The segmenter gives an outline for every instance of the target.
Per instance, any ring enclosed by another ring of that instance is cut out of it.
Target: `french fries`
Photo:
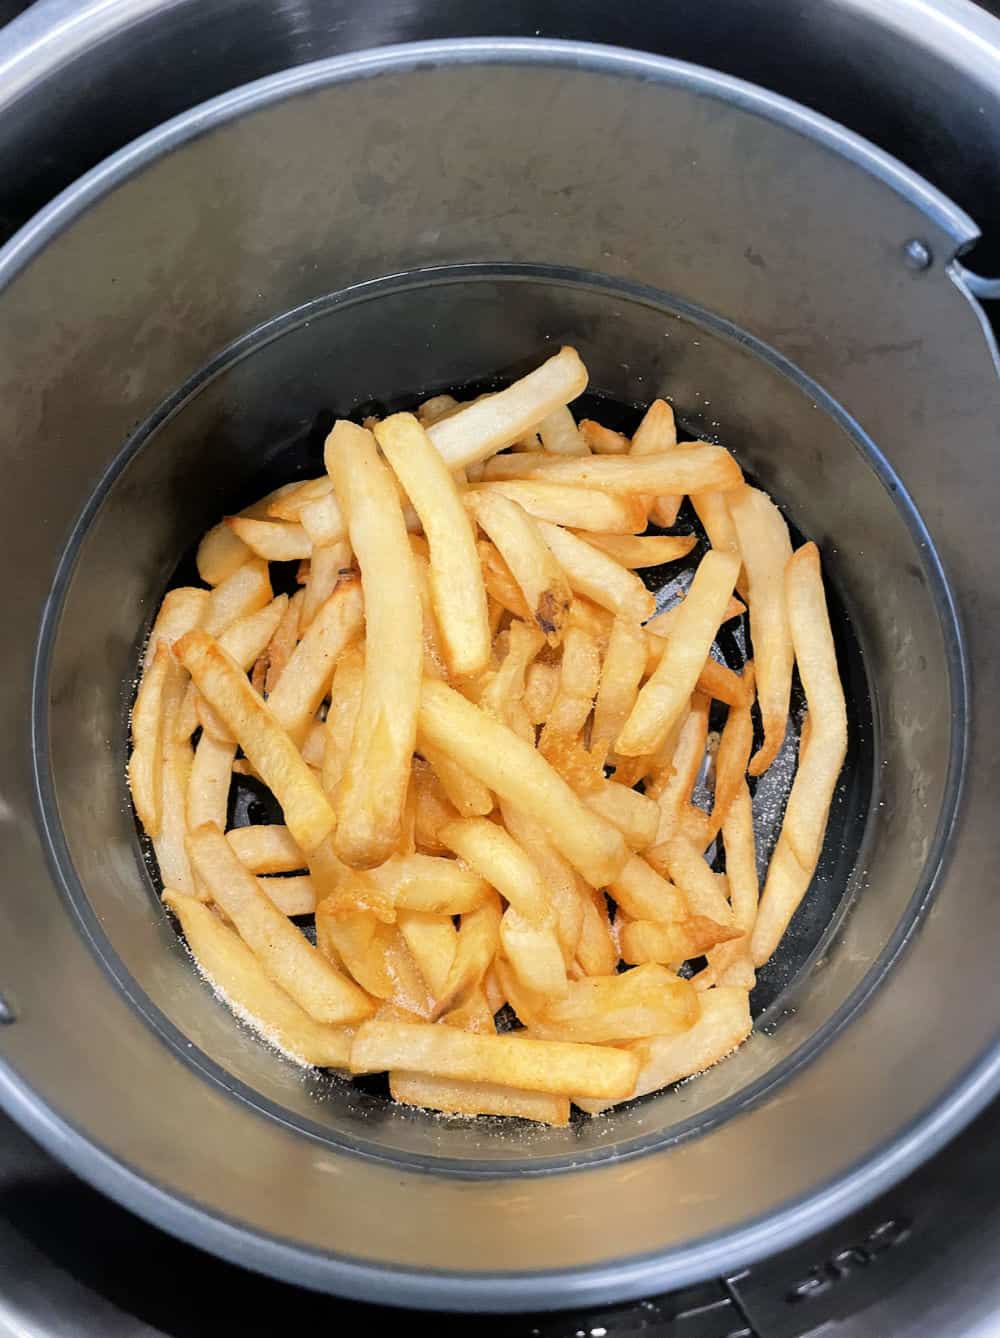
[[[165,596],[143,654],[127,773],[138,819],[152,841],[169,906],[212,989],[265,1038],[298,1062],[357,1073],[386,1071],[395,1100],[456,1116],[505,1115],[564,1127],[572,1102],[589,1113],[684,1079],[723,1058],[750,1033],[749,992],[810,886],[847,744],[847,715],[815,544],[792,554],[786,522],[722,446],[678,441],[672,408],[664,399],[650,405],[632,438],[573,415],[567,404],[586,386],[586,368],[569,347],[507,389],[467,403],[436,395],[412,414],[336,423],[326,442],[324,476],[288,484],[208,531],[196,558],[206,588],[180,587]],[[795,664],[807,699],[797,769],[760,893],[751,777],[765,770],[784,740]],[[711,546],[692,573],[700,534],[643,533],[647,522],[672,527],[687,495]],[[261,784],[269,788],[284,821],[225,831],[230,809],[243,823]],[[755,661],[729,667],[742,633],[716,644],[719,625],[748,611]],[[678,561],[688,569],[660,593],[671,606],[662,613],[637,572]],[[297,594],[273,596],[269,562],[297,562]],[[764,725],[764,745],[752,759],[755,700]]]

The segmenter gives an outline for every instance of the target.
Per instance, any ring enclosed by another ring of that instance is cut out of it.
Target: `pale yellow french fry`
[[[436,1001],[442,996],[453,964],[457,945],[457,931],[451,916],[401,909],[397,916],[398,927],[426,983],[432,998]]]
[[[634,707],[646,662],[646,643],[644,631],[636,617],[615,617],[608,642],[601,671],[600,683],[594,705],[594,716],[591,730],[590,747],[597,755],[606,756]]]
[[[323,959],[338,969],[343,969],[357,986],[373,999],[394,1001],[395,983],[386,960],[387,939],[394,927],[379,921],[373,912],[366,910],[348,911],[333,903],[329,897],[317,901],[315,916],[317,949]]]
[[[560,405],[538,422],[537,429],[544,450],[552,454],[574,456],[587,454],[589,448],[579,432],[571,411],[564,405]]]
[[[314,718],[309,726],[301,748],[303,758],[311,768],[321,770],[324,762],[325,754],[326,736],[325,723]]]
[[[559,644],[572,596],[566,577],[540,532],[540,524],[515,502],[495,492],[471,491],[465,494],[465,502],[504,560],[522,596],[527,616],[536,623],[551,645]]]
[[[722,829],[726,855],[726,872],[734,918],[734,927],[741,931],[738,936],[708,953],[708,965],[692,979],[697,990],[719,985],[734,985],[750,990],[755,985],[755,974],[751,951],[751,937],[757,914],[758,888],[752,808],[749,790],[744,779],[729,808]]]
[[[524,702],[526,673],[545,642],[541,630],[520,620],[513,620],[506,634],[506,650],[496,671],[489,677],[478,698],[478,705],[504,723],[512,724],[512,713]]]
[[[182,705],[186,678],[176,663],[170,671],[163,689],[162,761],[160,783],[160,827],[153,844],[162,883],[184,894],[195,895],[197,891],[186,849],[186,802],[194,753],[190,741],[176,737],[176,721]]]
[[[722,827],[732,802],[743,784],[753,742],[753,724],[749,702],[744,706],[730,708],[715,759],[715,779],[712,810],[705,834],[706,845],[715,839]],[[744,675],[753,675],[752,665],[748,665]]]
[[[651,920],[667,924],[683,922],[689,914],[688,902],[680,889],[659,874],[641,856],[633,855],[624,867],[609,884],[608,890],[621,909],[634,920]]]
[[[588,808],[604,817],[620,830],[631,850],[640,851],[655,843],[660,821],[660,809],[655,800],[644,794],[608,779],[599,788],[580,795]]]
[[[219,998],[267,1041],[298,1062],[323,1067],[345,1068],[348,1063],[352,1032],[346,1028],[325,1025],[314,1020],[292,997],[270,978],[247,945],[204,904],[173,889],[164,891],[164,901],[177,916],[192,954],[202,973]]]
[[[629,454],[634,457],[658,454],[677,447],[677,438],[674,414],[670,405],[662,399],[657,399],[649,407],[632,439]],[[649,497],[649,520],[667,529],[675,523],[682,499],[682,495],[662,495]]]
[[[301,612],[305,599],[306,591],[299,590],[292,597],[280,622],[266,648],[267,665],[265,683],[265,691],[268,696],[275,690],[286,665],[298,643],[301,627]]]
[[[615,533],[610,531],[599,533],[582,532],[576,527],[578,537],[596,547],[622,565],[631,569],[647,568],[675,561],[687,556],[698,542],[695,535],[637,535],[633,533]],[[503,486],[512,487],[516,485],[508,484]]]
[[[555,917],[555,926],[566,965],[571,965],[575,958],[582,929],[584,910],[579,881],[573,869],[549,841],[543,827],[524,810],[506,802],[501,805],[501,813],[508,832],[528,856],[541,874],[545,891]]]
[[[331,698],[324,726],[326,737],[322,770],[323,789],[330,798],[334,797],[343,774],[360,705],[364,679],[364,648],[359,645],[347,649],[337,661],[331,687]]]
[[[371,1015],[374,1009],[366,994],[337,972],[316,950],[301,933],[260,890],[253,875],[239,861],[220,830],[209,823],[188,834],[188,852],[199,877],[260,962],[266,973],[312,1017],[321,1022],[347,1024]]]
[[[529,988],[552,1000],[566,993],[568,982],[561,946],[552,921],[542,925],[524,916],[511,905],[504,913],[500,923],[499,937],[500,947],[516,973]]]
[[[697,683],[719,626],[739,571],[737,558],[710,550],[699,565],[689,592],[684,601],[657,669],[640,691],[635,705],[616,742],[616,751],[626,757],[654,751],[669,733],[685,708]]]
[[[447,848],[438,835],[442,826],[458,817],[457,811],[447,798],[438,778],[422,758],[416,757],[413,762],[411,774],[411,784],[415,794],[414,839],[418,852],[435,855],[446,853]]]
[[[259,557],[267,561],[290,561],[310,557],[312,550],[312,541],[303,527],[292,522],[265,520],[237,516],[228,518],[226,523],[236,536]]]
[[[310,500],[303,505],[299,513],[299,523],[313,546],[314,551],[317,546],[329,546],[344,541],[347,531],[345,517],[336,497],[332,493]]]
[[[644,629],[649,639],[650,657],[647,672],[652,672],[658,662],[664,648],[664,640],[668,638],[676,623],[683,603],[683,599],[644,623]],[[723,623],[743,614],[746,610],[740,599],[734,595],[730,598],[722,619]]]
[[[418,747],[440,781],[448,800],[462,817],[483,816],[491,812],[494,806],[493,796],[485,785],[456,762],[446,753],[422,739],[418,730]]]
[[[329,496],[333,493],[332,482],[327,474],[321,476],[295,483],[279,496],[273,496],[266,507],[266,517],[271,518],[298,522],[303,508],[312,502]]]
[[[494,891],[474,910],[462,915],[454,959],[443,991],[436,1003],[432,1016],[436,1018],[460,1004],[472,990],[479,986],[496,955],[499,944],[499,934],[502,911],[499,899]]]
[[[199,625],[207,610],[210,592],[193,587],[175,587],[165,595],[158,611],[145,648],[143,659],[143,671],[149,667],[159,644],[164,641],[170,647],[187,632]]]
[[[601,537],[632,539],[646,524],[645,508],[639,497],[602,492],[597,489],[542,480],[512,480],[481,484],[474,491],[497,492],[516,502],[530,515],[584,532],[582,537],[587,538],[591,531]]]
[[[575,960],[576,967],[586,976],[601,976],[614,974],[620,955],[616,944],[609,916],[607,902],[603,892],[589,889],[581,898],[583,911],[580,934],[577,944]]]
[[[713,873],[696,845],[684,835],[675,835],[662,845],[647,850],[646,858],[655,868],[662,869],[682,891],[692,913],[714,920],[718,924],[729,926],[733,925],[733,914],[727,898],[728,886],[724,875]]]
[[[318,612],[333,593],[339,581],[355,575],[350,547],[345,539],[314,547],[310,565],[309,579],[306,585],[300,611],[299,626],[302,633],[307,630]]]
[[[747,990],[720,987],[699,994],[700,1015],[690,1030],[674,1036],[650,1038],[636,1043],[632,1052],[641,1060],[642,1066],[636,1082],[628,1095],[630,1099],[658,1090],[709,1068],[730,1054],[742,1044],[752,1029]],[[596,1114],[607,1108],[608,1101],[577,1100],[573,1101],[583,1110]]]
[[[754,965],[758,967],[767,962],[777,947],[793,915],[809,888],[814,869],[804,868],[797,860],[789,842],[779,837],[769,864],[760,903],[751,938],[751,953]]]
[[[496,456],[487,463],[484,473],[485,480],[535,478],[617,492],[660,496],[710,490],[727,491],[742,486],[742,472],[732,455],[722,447],[697,442],[643,457],[593,455],[575,458],[556,457],[543,453],[524,453]]]
[[[488,1004],[483,987],[479,985],[467,993],[462,1002],[443,1015],[439,1020],[441,1024],[481,1034],[496,1034],[495,1020]]]
[[[164,691],[176,666],[169,641],[161,640],[148,666],[144,669],[131,715],[132,749],[128,764],[128,781],[135,809],[147,835],[153,839],[159,834],[161,823],[164,705]]]
[[[668,923],[646,920],[630,920],[620,928],[622,960],[632,964],[653,963],[673,964],[704,955],[721,943],[728,948],[729,942],[744,938],[743,932],[733,927],[727,927],[701,915],[689,915],[686,919]]]
[[[382,865],[364,874],[397,908],[417,910],[432,913],[465,914],[477,909],[489,901],[491,894],[488,883],[475,871],[454,860],[416,853],[411,855],[394,855]]]
[[[587,386],[587,372],[575,349],[566,346],[539,367],[504,390],[469,404],[430,425],[428,435],[449,467],[465,466],[487,458],[533,428],[552,412],[576,398]]]
[[[470,818],[446,824],[440,831],[441,839],[467,864],[479,874],[528,920],[539,926],[547,925],[552,912],[552,905],[541,871],[526,852],[504,828],[485,818]]]
[[[191,674],[201,694],[223,719],[250,761],[281,804],[289,828],[298,844],[307,852],[315,848],[330,832],[334,824],[334,814],[318,783],[292,742],[249,683],[241,669],[209,635],[197,630],[186,635],[175,647],[175,653]]]
[[[561,1039],[599,1044],[628,1041],[642,1037],[670,1035],[688,1030],[699,1017],[698,998],[691,984],[662,965],[649,963],[628,971],[573,981],[561,999],[548,999],[541,1013],[533,1018],[530,1025],[532,1035],[547,1039]]]
[[[558,664],[546,662],[534,662],[526,670],[523,701],[529,719],[533,725],[541,725],[546,720],[559,688],[560,673]]]
[[[784,575],[792,551],[786,522],[770,498],[758,489],[744,487],[733,494],[729,501],[729,510],[738,535],[744,570],[747,577],[751,635],[753,640],[757,694],[764,731],[764,743],[750,763],[749,771],[752,776],[763,774],[777,756],[785,737],[794,656],[788,614]]]
[[[500,798],[525,809],[543,824],[549,840],[593,886],[604,886],[624,864],[628,854],[623,837],[612,825],[589,811],[553,768],[522,738],[443,684],[425,679],[420,707],[421,736],[440,748],[492,790]]]
[[[452,1114],[469,1116],[490,1115],[525,1119],[561,1128],[569,1123],[569,1100],[564,1097],[481,1082],[475,1083],[397,1069],[389,1073],[390,1094],[394,1100],[408,1105]]]
[[[573,592],[585,596],[614,614],[642,621],[651,616],[655,608],[655,598],[634,573],[571,532],[545,521],[537,521],[542,538],[563,571]]]
[[[326,439],[325,456],[338,499],[347,516],[350,542],[360,568],[364,594],[366,649],[362,695],[349,752],[338,789],[338,809],[335,842],[339,856],[354,867],[367,868],[385,861],[399,843],[411,759],[415,743],[423,659],[422,620],[414,563],[397,492],[388,467],[379,460],[372,434],[341,420]]]
[[[210,592],[203,616],[196,627],[210,636],[217,638],[238,620],[258,611],[271,602],[273,596],[267,564],[263,560],[255,559],[242,565]]]
[[[457,487],[442,458],[414,415],[396,413],[377,426],[375,437],[416,510],[429,546],[430,584],[436,618],[450,671],[457,676],[475,675],[487,666],[491,650],[485,590],[476,548],[474,528],[467,515]]]
[[[257,882],[259,887],[282,913],[290,917],[309,915],[314,914],[317,902],[315,886],[309,875],[294,875],[287,877],[258,877]]]
[[[229,794],[236,749],[235,743],[219,741],[204,731],[196,747],[188,785],[186,804],[186,823],[190,831],[206,823],[211,823],[225,831]]]
[[[232,849],[242,864],[255,874],[270,874],[294,872],[305,868],[308,860],[296,843],[287,827],[280,825],[256,825],[230,829],[226,835]]]
[[[254,557],[251,551],[223,520],[207,532],[200,543],[196,559],[199,575],[207,584],[215,586],[220,584]],[[271,508],[283,498],[292,495],[301,485],[293,483],[281,486],[242,511],[240,516],[264,519],[271,515]]]
[[[608,455],[620,455],[627,454],[631,443],[629,438],[625,435],[601,425],[593,420],[584,419],[578,424],[579,431],[591,452],[595,454]]]
[[[691,503],[708,537],[709,542],[713,548],[738,556],[742,559],[738,535],[728,508],[727,494],[720,492],[705,492],[691,494]]]
[[[268,698],[267,705],[273,717],[293,741],[301,746],[321,702],[330,689],[337,660],[351,643],[361,635],[365,625],[365,614],[360,581],[353,577],[341,581],[316,615],[289,659],[276,686]]]
[[[611,1047],[536,1040],[513,1035],[479,1035],[442,1026],[373,1021],[359,1027],[352,1042],[351,1071],[356,1073],[375,1072],[407,1066],[410,1071],[547,1092],[559,1095],[584,1096],[612,1101],[624,1099],[635,1083],[639,1070],[639,1059],[631,1052]]]
[[[577,627],[569,627],[565,633],[560,671],[559,687],[538,741],[539,752],[555,765],[560,746],[579,736],[591,711],[598,686],[601,670],[601,660],[598,645],[588,633]]]

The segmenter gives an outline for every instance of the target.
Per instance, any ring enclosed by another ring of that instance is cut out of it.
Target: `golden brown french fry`
[[[453,963],[457,946],[457,931],[451,916],[400,909],[397,918],[398,927],[421,973],[433,1000],[438,1000],[444,992]]]
[[[430,585],[436,618],[442,636],[446,660],[452,673],[462,677],[478,673],[489,663],[490,641],[485,591],[476,549],[474,528],[467,515],[458,490],[442,458],[414,415],[394,414],[379,424],[375,431],[376,438],[417,513],[430,548]]]
[[[430,425],[428,435],[449,467],[464,466],[487,458],[536,426],[548,415],[577,397],[587,386],[587,372],[575,349],[567,346],[536,369],[504,390],[469,404]]]
[[[266,648],[267,669],[265,683],[265,691],[268,696],[275,690],[286,665],[298,643],[301,627],[301,613],[307,592],[300,590],[293,595],[280,622]]]
[[[304,507],[313,501],[331,496],[333,491],[332,483],[328,475],[324,475],[290,485],[280,496],[273,495],[266,508],[266,517],[297,522]]]
[[[322,770],[325,754],[326,732],[324,722],[314,718],[309,724],[301,749],[302,755],[307,764],[315,770]]]
[[[651,616],[655,608],[655,598],[634,573],[569,531],[545,521],[538,521],[537,525],[543,540],[564,573],[573,592],[587,597],[617,615],[642,620]]]
[[[312,1017],[321,1022],[346,1024],[370,1016],[375,1009],[366,995],[333,968],[259,888],[254,877],[238,859],[220,830],[208,823],[188,834],[188,852],[197,874],[270,977]]]
[[[746,673],[738,674],[710,656],[706,660],[697,678],[696,691],[716,700],[723,702],[731,706],[742,707],[752,703],[753,697],[753,681]]]
[[[554,927],[554,917],[550,916],[549,923],[541,925],[523,915],[512,905],[505,912],[500,923],[499,945],[513,969],[527,987],[550,998],[557,998],[566,992],[568,981],[560,942]]]
[[[238,516],[227,518],[226,523],[233,532],[253,553],[267,561],[290,561],[310,557],[312,550],[312,541],[303,527],[292,522],[265,520]]]
[[[544,450],[550,453],[565,456],[575,456],[587,454],[589,448],[579,432],[571,411],[564,405],[559,405],[537,423],[537,430]]]
[[[751,635],[753,640],[757,694],[764,731],[764,743],[750,762],[749,773],[754,776],[763,774],[777,756],[785,737],[793,662],[793,652],[784,580],[785,568],[792,553],[786,522],[767,494],[746,486],[729,498],[729,510],[737,532],[743,564],[747,576]]]
[[[444,1014],[439,1020],[444,1025],[481,1034],[496,1034],[496,1024],[481,984],[468,992],[461,1003]]]
[[[603,976],[615,973],[620,954],[614,938],[605,895],[602,891],[588,889],[581,897],[583,911],[580,934],[577,944],[575,964],[585,976]]]
[[[310,568],[309,578],[304,591],[299,620],[300,630],[304,633],[309,627],[319,610],[333,593],[339,581],[355,574],[349,545],[344,539],[314,547]]]
[[[331,687],[331,698],[324,724],[326,735],[322,773],[323,788],[329,797],[335,796],[345,765],[360,704],[364,675],[364,652],[362,646],[354,646],[345,651],[336,664]]]
[[[364,594],[366,647],[362,695],[349,752],[339,787],[335,844],[339,856],[354,867],[367,868],[383,862],[399,843],[411,758],[414,750],[423,656],[422,619],[414,563],[398,497],[389,468],[379,460],[372,434],[343,420],[336,424],[326,441],[325,456],[338,499],[347,516],[350,541],[360,568]]]
[[[541,480],[512,480],[481,484],[474,491],[497,492],[517,503],[530,515],[584,532],[582,537],[588,539],[590,532],[596,532],[596,537],[631,539],[645,527],[646,520],[644,504],[636,497],[597,491],[596,489]]]
[[[210,592],[193,587],[175,587],[165,595],[158,611],[145,648],[142,666],[144,672],[149,667],[160,643],[165,642],[169,647],[187,632],[199,625],[207,610]]]
[[[558,1127],[566,1126],[569,1121],[569,1098],[482,1082],[474,1083],[397,1069],[389,1073],[390,1092],[393,1099],[404,1104],[451,1114],[468,1116],[489,1115],[519,1118]]]
[[[520,591],[531,620],[535,621],[551,645],[559,643],[572,596],[566,576],[540,534],[540,524],[517,503],[495,492],[475,491],[465,493],[465,502],[506,563]]]
[[[512,725],[512,714],[524,701],[526,673],[544,644],[544,637],[540,630],[520,620],[513,620],[506,632],[506,648],[497,670],[490,676],[478,698],[478,705],[499,720]]]
[[[235,932],[221,921],[215,913],[197,899],[166,888],[163,900],[178,917],[190,950],[204,977],[223,1002],[267,1041],[300,1064],[342,1068],[347,1067],[352,1032],[345,1028],[325,1025],[316,1021],[284,990],[271,979],[253,953]]]
[[[448,1027],[374,1021],[359,1026],[352,1042],[351,1069],[353,1073],[378,1072],[407,1066],[410,1071],[566,1095],[620,1101],[633,1087],[639,1073],[639,1060],[632,1052],[611,1047],[529,1039],[512,1034],[482,1036]]]
[[[753,742],[753,725],[749,702],[744,706],[730,708],[715,758],[715,780],[711,814],[704,834],[706,847],[718,835],[733,800],[743,784]],[[748,665],[743,676],[753,676],[752,665]]]
[[[697,846],[688,837],[676,835],[663,844],[646,850],[646,858],[655,869],[662,870],[681,889],[692,913],[714,920],[718,924],[729,926],[733,925],[733,913],[728,901],[728,886],[725,876],[712,872]]]
[[[606,756],[634,707],[646,661],[646,641],[644,632],[636,618],[616,617],[613,623],[601,672],[600,682],[594,706],[594,715],[590,739],[591,750],[600,756]]]
[[[595,454],[608,455],[622,455],[628,453],[631,440],[623,434],[612,430],[592,420],[584,419],[578,425],[579,431],[590,451]]]
[[[648,669],[650,673],[658,662],[664,648],[661,642],[669,636],[675,625],[683,602],[683,598],[677,603],[645,622],[645,630],[649,637],[651,658]],[[745,605],[735,595],[730,598],[721,621],[724,623],[746,612]],[[657,637],[657,644],[653,645],[653,637]]]
[[[417,416],[422,425],[426,427],[461,408],[460,402],[449,394],[440,394],[422,402],[417,411]]]
[[[632,439],[630,453],[632,457],[654,455],[675,448],[678,444],[673,410],[670,405],[661,399],[657,399],[649,407]],[[649,498],[649,520],[662,527],[668,528],[675,524],[682,497],[678,495],[661,495]]]
[[[432,1016],[436,1019],[463,1002],[471,991],[480,985],[497,952],[502,911],[499,899],[494,891],[474,910],[462,915],[453,962],[444,988],[435,1005]]]
[[[414,836],[417,849],[424,853],[435,855],[445,853],[447,848],[439,836],[440,827],[460,816],[445,795],[439,780],[428,765],[419,757],[414,759],[411,775],[411,783],[415,792]]]
[[[465,914],[477,909],[490,899],[490,889],[486,881],[474,871],[453,860],[416,853],[411,855],[394,855],[382,865],[364,875],[395,907],[432,913]]]
[[[232,849],[242,864],[255,874],[268,874],[287,873],[305,869],[307,861],[306,857],[296,843],[287,827],[280,825],[256,825],[230,829],[226,835]]]
[[[551,913],[551,902],[539,868],[511,835],[501,826],[484,818],[471,818],[449,823],[440,829],[440,837],[463,861],[479,874],[528,920],[538,925],[546,925]]]
[[[564,635],[559,687],[538,741],[539,752],[557,767],[560,748],[579,736],[592,709],[601,673],[601,661],[598,646],[590,635],[578,627],[569,627]]]
[[[698,1018],[698,997],[690,983],[661,965],[649,963],[624,972],[570,982],[563,998],[547,1001],[540,1015],[533,1017],[530,1026],[532,1035],[545,1039],[559,1039],[600,1044],[634,1040],[641,1037],[671,1035],[688,1030]]]
[[[738,536],[727,503],[727,494],[719,492],[692,493],[691,502],[713,548],[742,557]]]
[[[233,763],[236,750],[235,743],[220,741],[204,731],[195,749],[186,798],[186,820],[188,831],[207,823],[214,823],[221,831],[225,830]]]
[[[257,885],[282,913],[289,917],[301,916],[314,914],[317,902],[315,886],[309,875],[295,875],[288,877],[257,877]]]
[[[608,779],[599,788],[580,795],[588,808],[604,817],[620,830],[631,850],[639,851],[654,843],[660,825],[660,810],[656,801],[649,796]]]
[[[267,706],[275,720],[295,743],[301,746],[321,702],[330,689],[337,661],[348,646],[361,635],[366,622],[360,581],[354,577],[341,580],[305,632],[288,661],[277,684],[268,699]]]
[[[499,622],[507,612],[519,619],[534,623],[534,618],[522,593],[510,569],[496,548],[486,540],[482,540],[476,545],[483,573],[483,578],[487,591],[488,609],[491,605],[491,629],[495,632],[499,630]]]
[[[685,708],[704,665],[739,572],[739,562],[735,557],[710,550],[700,563],[688,594],[681,606],[666,648],[654,674],[640,690],[636,703],[616,742],[616,751],[626,757],[654,751],[669,733]]]
[[[621,926],[620,939],[623,960],[632,964],[653,963],[673,964],[701,956],[717,945],[744,938],[742,931],[734,927],[722,925],[704,916],[690,915],[683,920],[666,923],[643,920],[630,920]]]
[[[559,665],[554,663],[536,661],[528,667],[525,677],[524,703],[529,719],[533,725],[542,725],[547,718],[558,691],[560,674]]]
[[[308,853],[322,841],[334,825],[334,814],[319,785],[294,745],[248,682],[242,669],[204,632],[195,629],[175,645],[175,653],[190,673],[202,695],[225,722],[255,768],[281,804],[289,830],[302,849]]]
[[[333,903],[332,898],[322,898],[317,903],[315,915],[317,949],[323,959],[338,969],[342,968],[363,991],[374,999],[394,1001],[395,983],[386,961],[387,939],[394,927],[379,921],[373,912],[366,910],[349,911]]]
[[[731,803],[722,829],[726,855],[726,874],[729,885],[735,927],[741,931],[739,936],[709,952],[707,967],[692,979],[698,990],[714,986],[737,986],[749,990],[755,985],[755,974],[751,951],[751,937],[757,913],[758,889],[752,809],[749,790],[744,779],[741,786]]]
[[[422,739],[418,731],[418,748],[440,781],[447,798],[462,818],[484,816],[494,809],[493,796],[484,784],[458,764],[446,753]]]
[[[634,920],[652,920],[667,924],[683,922],[690,914],[685,896],[679,889],[659,874],[641,856],[633,855],[617,876],[610,882],[608,890],[620,908]]]
[[[164,690],[176,666],[169,641],[161,639],[150,662],[143,672],[131,716],[132,751],[128,763],[128,781],[136,812],[148,836],[152,839],[159,834],[161,824],[164,706]]]
[[[491,789],[500,798],[527,810],[542,823],[551,842],[593,886],[604,887],[625,862],[628,850],[620,833],[610,824],[589,811],[553,768],[522,738],[443,684],[425,679],[420,708],[420,735],[441,749]]]
[[[692,1027],[679,1035],[651,1038],[636,1043],[632,1051],[641,1059],[642,1065],[638,1078],[628,1097],[633,1098],[655,1091],[709,1068],[739,1047],[750,1033],[752,1027],[747,990],[720,987],[698,995],[700,1015]],[[608,1101],[577,1100],[574,1104],[595,1115],[608,1106]]]
[[[210,592],[203,615],[197,627],[212,637],[218,637],[238,620],[261,609],[272,601],[273,596],[267,564],[258,558],[240,566],[231,576],[221,582]]]
[[[186,801],[193,758],[193,750],[189,740],[176,737],[176,722],[182,705],[186,678],[176,663],[169,673],[163,689],[162,702],[163,720],[161,745],[162,751],[160,786],[160,827],[153,844],[162,883],[186,895],[195,895],[197,891],[186,849]]]
[[[208,584],[214,586],[221,583],[254,557],[251,551],[223,520],[208,531],[201,541],[197,554],[196,561],[200,577]],[[294,493],[301,485],[292,483],[280,487],[243,510],[241,516],[262,519],[269,517],[271,505],[276,505],[281,499]]]
[[[742,486],[742,474],[736,461],[725,448],[703,443],[686,443],[678,448],[642,457],[593,455],[575,458],[556,457],[543,453],[520,453],[496,456],[487,463],[484,473],[485,480],[535,478],[622,493],[660,496],[710,490],[728,491]]]
[[[610,531],[595,533],[582,532],[576,526],[578,537],[596,547],[622,565],[631,569],[647,568],[675,561],[686,556],[696,546],[697,538],[693,535],[637,535],[633,533],[618,533]],[[512,483],[496,486],[514,487]]]

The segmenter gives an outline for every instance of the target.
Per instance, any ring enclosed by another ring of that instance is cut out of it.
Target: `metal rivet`
[[[13,1023],[16,1019],[17,1015],[15,1010],[12,1005],[6,997],[0,994],[0,1024],[6,1024]]]
[[[919,271],[926,270],[931,266],[933,258],[931,250],[926,243],[919,239],[914,238],[907,241],[903,246],[903,253],[904,263],[910,270]]]

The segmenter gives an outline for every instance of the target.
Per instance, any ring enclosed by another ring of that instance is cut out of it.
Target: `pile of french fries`
[[[569,412],[588,377],[576,350],[566,348],[509,388],[462,405],[446,395],[380,421],[337,421],[326,442],[324,476],[287,485],[206,533],[196,559],[206,588],[173,588],[164,598],[149,639],[133,715],[129,778],[136,812],[156,851],[164,894],[207,981],[260,1034],[298,1061],[359,1074],[387,1072],[395,1100],[449,1113],[507,1115],[564,1126],[572,1103],[591,1114],[701,1071],[736,1049],[752,1029],[747,995],[811,883],[847,741],[846,715],[815,544],[792,550],[784,518],[721,445],[677,441],[672,409],[657,399],[631,439]],[[760,897],[750,787],[783,748],[795,664],[808,706],[796,776]],[[672,527],[687,496],[710,541],[683,601],[660,615],[636,570],[686,558],[696,536],[645,532]],[[285,823],[227,829],[229,790],[235,772],[257,776],[279,802]],[[720,625],[748,611],[754,658],[736,673],[711,655]],[[273,597],[270,562],[299,562],[297,593]],[[707,766],[712,798],[706,810],[692,796]],[[709,735],[711,702],[727,705],[724,729]]]

